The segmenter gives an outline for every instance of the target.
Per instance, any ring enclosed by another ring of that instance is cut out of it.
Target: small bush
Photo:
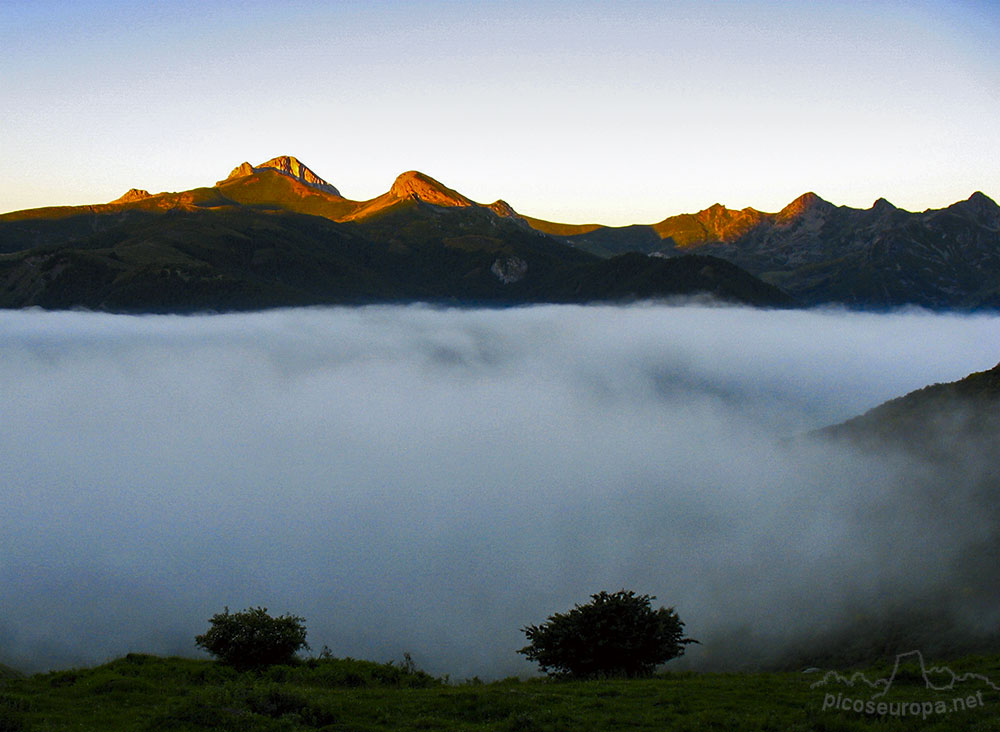
[[[251,608],[242,612],[230,613],[227,607],[223,613],[214,615],[210,620],[211,626],[206,633],[195,637],[196,645],[203,648],[224,663],[240,670],[252,669],[294,662],[296,652],[308,648],[304,618],[288,615],[274,617],[268,616],[266,608]]]
[[[655,597],[623,590],[613,593],[601,592],[591,596],[593,601],[584,606],[577,605],[570,612],[554,614],[541,626],[528,626],[522,629],[531,643],[517,652],[538,663],[542,671],[554,675],[584,678],[615,676],[633,677],[651,675],[657,665],[684,654],[684,645],[698,642],[683,636],[683,624],[672,608],[652,609],[650,603]]]
[[[441,685],[443,682],[416,668],[411,662],[398,666],[393,663],[379,663],[348,658],[340,659],[329,655],[307,660],[296,668],[289,670],[288,680],[293,683],[319,688],[397,687],[414,688],[427,688]],[[274,680],[270,671],[265,677]]]

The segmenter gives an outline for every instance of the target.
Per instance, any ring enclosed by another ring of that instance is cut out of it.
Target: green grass
[[[982,692],[984,707],[928,717],[876,717],[822,709],[825,691],[861,694],[860,689],[811,689],[819,675],[795,673],[668,673],[642,680],[555,681],[540,679],[450,684],[405,666],[344,659],[321,658],[259,672],[241,673],[209,661],[132,654],[96,668],[60,671],[0,681],[0,732],[75,730],[185,730],[294,731],[454,730],[512,732],[549,732],[583,730],[645,730],[661,732],[712,730],[746,730],[784,732],[878,730],[1000,730],[1000,695],[985,685],[964,687],[964,693]],[[995,679],[1000,669],[1000,657],[962,659],[949,664],[957,670],[977,670]],[[900,676],[898,693],[913,699],[929,699],[913,668]],[[873,679],[887,669],[872,669]],[[959,692],[939,692],[949,699]]]

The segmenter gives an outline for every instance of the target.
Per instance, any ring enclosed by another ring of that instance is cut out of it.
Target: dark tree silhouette
[[[553,614],[545,623],[522,628],[530,644],[517,652],[538,663],[542,671],[551,675],[584,678],[607,676],[621,676],[632,677],[650,675],[657,666],[684,653],[684,645],[699,642],[683,636],[683,624],[672,607],[652,610],[650,603],[656,596],[640,595],[624,589],[614,593],[602,592],[592,595],[591,603],[576,606],[567,613]]]
[[[303,618],[289,615],[274,617],[268,616],[266,608],[258,607],[231,614],[227,606],[224,613],[214,615],[210,620],[211,626],[206,633],[195,637],[196,645],[203,648],[226,664],[243,670],[293,662],[298,651],[309,647],[306,641],[306,631]]]

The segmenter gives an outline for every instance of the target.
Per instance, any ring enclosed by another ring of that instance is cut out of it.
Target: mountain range
[[[979,191],[966,200],[942,209],[913,213],[897,208],[882,197],[866,210],[833,205],[813,193],[805,193],[775,214],[750,209],[732,210],[717,204],[697,213],[669,217],[655,224],[624,227],[568,226],[529,219],[530,224],[574,246],[607,257],[627,250],[671,256],[694,252],[722,257],[788,292],[805,305],[836,303],[854,307],[881,308],[915,305],[936,309],[1000,308],[1000,206]]]
[[[704,295],[720,300],[768,307],[836,303],[857,307],[889,307],[908,304],[937,308],[991,308],[1000,306],[1000,207],[980,192],[948,208],[915,214],[898,209],[881,199],[869,211],[836,206],[807,193],[776,214],[714,206],[698,213],[670,217],[656,224],[621,227],[563,224],[522,216],[503,200],[481,205],[419,171],[403,172],[386,193],[366,201],[352,201],[295,157],[281,155],[256,166],[244,161],[214,185],[176,193],[154,193],[134,188],[109,204],[31,209],[0,215],[0,307],[84,307],[116,311],[174,311],[248,309],[289,305],[416,301],[467,304],[612,301]]]
[[[699,255],[657,259],[633,251],[607,259],[573,247],[531,227],[504,202],[479,205],[428,176],[414,171],[401,174],[386,193],[368,201],[351,201],[297,159],[285,155],[255,166],[243,162],[215,185],[177,193],[154,194],[135,188],[108,204],[26,210],[0,215],[0,307],[86,308],[128,312],[171,312],[255,309],[282,306],[422,301],[458,304],[613,301],[706,294],[719,300],[767,306],[793,305],[793,298],[721,258]]]

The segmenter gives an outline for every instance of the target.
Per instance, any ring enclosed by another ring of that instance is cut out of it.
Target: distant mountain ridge
[[[529,219],[530,223],[576,247],[607,257],[631,250],[668,256],[697,252],[722,257],[794,295],[805,304],[837,303],[856,307],[883,308],[912,304],[932,308],[1000,308],[1000,206],[979,191],[968,199],[945,208],[913,213],[898,209],[882,197],[868,210],[833,205],[813,193],[804,194],[777,213],[765,213],[752,208],[730,210],[718,203],[700,212],[669,217],[658,223],[617,228],[592,226],[577,229]]]
[[[788,294],[800,305],[839,304],[862,308],[889,308],[912,304],[935,309],[1000,309],[1000,207],[981,192],[943,209],[913,213],[898,209],[882,197],[868,210],[833,205],[810,191],[773,214],[750,208],[735,211],[717,203],[699,212],[668,217],[657,223],[616,227],[564,224],[523,216],[503,200],[481,205],[422,172],[410,171],[400,174],[384,194],[365,201],[353,201],[295,157],[285,155],[254,166],[244,161],[213,187],[154,194],[136,187],[111,203],[88,206],[41,208],[0,215],[0,256],[42,247],[77,245],[81,237],[97,235],[145,214],[221,211],[239,207],[259,213],[301,214],[374,231],[384,238],[390,235],[379,221],[386,216],[400,226],[394,237],[397,249],[417,231],[415,221],[400,224],[397,208],[415,205],[410,214],[433,221],[442,241],[461,238],[474,221],[489,228],[488,237],[559,244],[567,251],[606,259],[632,253],[671,259],[692,254],[707,255],[726,260]],[[454,229],[440,215],[451,210]],[[501,238],[495,237],[499,220],[505,221]],[[24,294],[5,300],[17,303]]]
[[[0,215],[0,307],[90,308],[130,312],[251,309],[295,305],[413,301],[417,300],[463,304],[612,301],[706,295],[722,301],[771,306],[791,306],[793,298],[724,260],[699,255],[664,259],[631,252],[608,259],[576,249],[533,228],[504,201],[481,205],[417,170],[401,174],[386,193],[364,202],[344,198],[335,187],[292,156],[281,156],[256,166],[244,162],[214,186],[158,195],[134,188],[114,202],[86,206],[41,208]]]

